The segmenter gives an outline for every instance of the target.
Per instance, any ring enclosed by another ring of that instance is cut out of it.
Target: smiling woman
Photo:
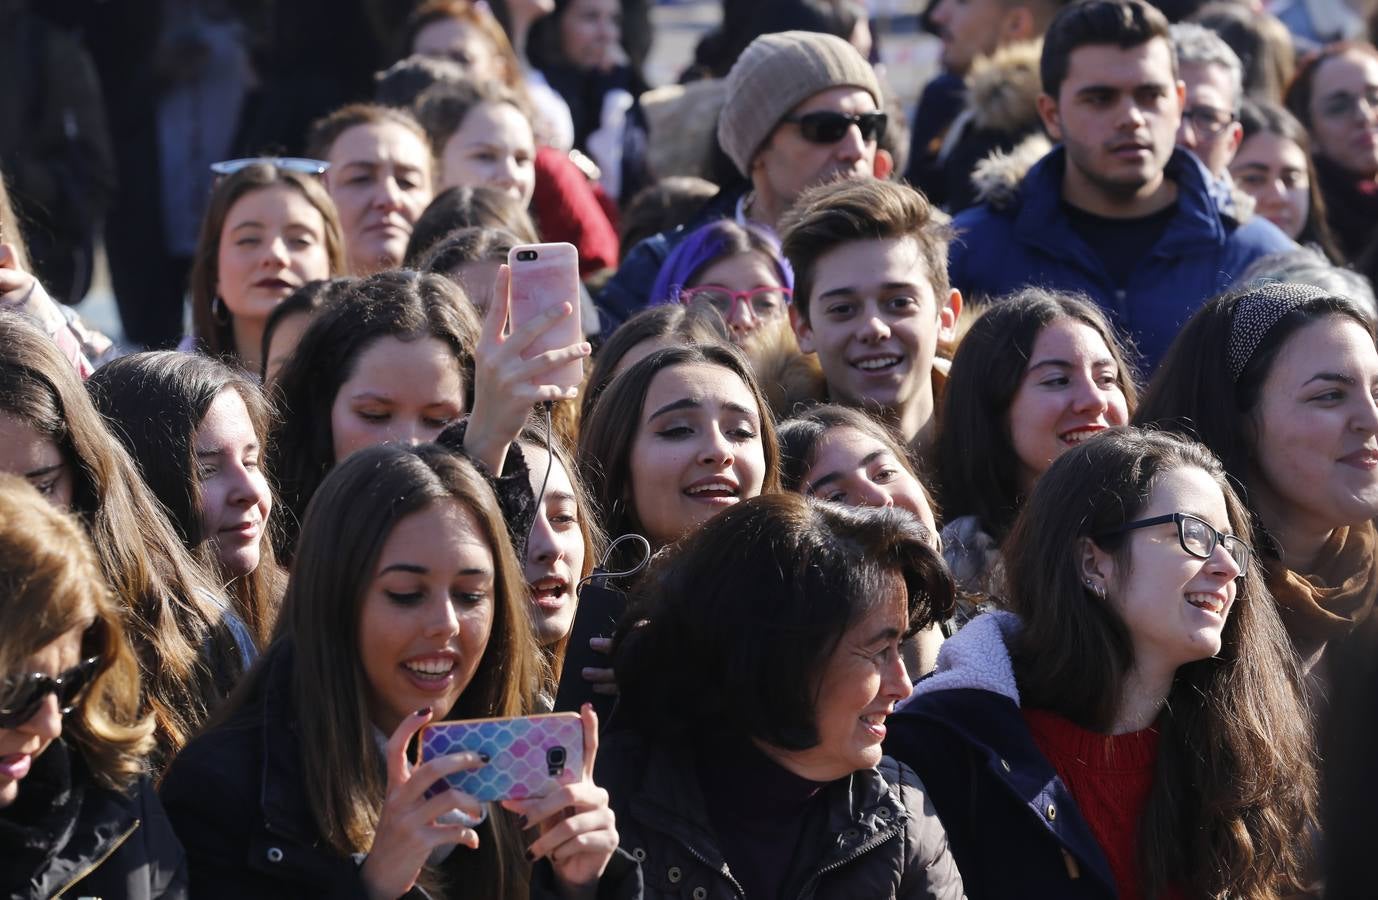
[[[250,371],[261,371],[262,333],[269,313],[288,295],[309,281],[344,274],[345,242],[336,208],[316,177],[302,174],[264,161],[236,171],[217,183],[206,212],[191,275],[193,335],[200,348],[213,355],[236,358]]]

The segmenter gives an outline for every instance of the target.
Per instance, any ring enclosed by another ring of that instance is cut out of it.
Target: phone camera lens
[[[517,255],[518,261],[529,261],[537,259],[537,252],[533,250],[526,250],[524,251],[520,251]]]
[[[547,750],[546,756],[549,775],[554,776],[559,775],[564,769],[567,759],[565,747],[557,746]]]

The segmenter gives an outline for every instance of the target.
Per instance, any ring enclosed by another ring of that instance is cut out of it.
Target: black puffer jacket
[[[98,897],[107,900],[170,900],[187,897],[187,874],[183,850],[149,780],[142,778],[123,794],[94,785],[81,756],[59,740],[38,757],[14,804],[0,812],[0,895],[12,900],[61,897]]]
[[[828,835],[809,861],[813,871],[800,892],[800,900],[883,900],[887,898],[928,898],[952,900],[963,897],[962,881],[949,850],[945,832],[928,800],[926,790],[911,769],[886,757],[877,769],[859,771],[826,787]],[[683,747],[652,743],[635,732],[623,730],[607,735],[599,752],[594,780],[609,791],[623,848],[641,863],[646,898],[738,899],[745,895],[729,870],[709,821],[692,751]]]

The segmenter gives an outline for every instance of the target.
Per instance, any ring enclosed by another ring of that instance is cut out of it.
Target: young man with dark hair
[[[926,449],[932,437],[938,374],[933,365],[939,340],[951,340],[962,299],[947,281],[948,228],[922,194],[905,185],[868,178],[822,185],[803,193],[782,222],[783,250],[795,272],[795,293],[789,316],[801,349],[818,356],[831,400],[880,413],[918,451]]]
[[[1146,371],[1152,371],[1180,327],[1202,302],[1221,291],[1257,257],[1294,248],[1294,244],[1269,221],[1256,217],[1242,224],[1221,210],[1207,170],[1190,152],[1174,147],[1185,98],[1165,17],[1142,0],[1083,0],[1063,10],[1048,29],[1041,60],[1040,117],[1052,137],[1062,143],[1027,172],[1012,200],[999,208],[985,203],[960,215],[953,223],[959,235],[950,255],[951,281],[969,298],[995,298],[1029,285],[1083,292],[1097,301],[1143,356]]]

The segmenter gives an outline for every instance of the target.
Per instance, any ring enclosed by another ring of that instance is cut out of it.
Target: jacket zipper
[[[824,875],[853,861],[868,852],[887,842],[899,833],[899,827],[892,827],[891,829],[875,837],[859,846],[849,855],[833,862],[816,871],[805,885],[800,894],[800,900],[808,897],[817,883]]]
[[[715,870],[730,882],[735,890],[738,897],[745,897],[745,891],[724,863],[721,867]],[[681,844],[689,853],[706,867],[712,869],[712,864],[701,854],[694,848],[687,843],[681,842]]]
[[[55,898],[60,897],[70,888],[85,878],[107,861],[128,839],[140,826],[141,820],[136,818],[131,825],[101,856],[70,880],[59,890],[54,894]]]

